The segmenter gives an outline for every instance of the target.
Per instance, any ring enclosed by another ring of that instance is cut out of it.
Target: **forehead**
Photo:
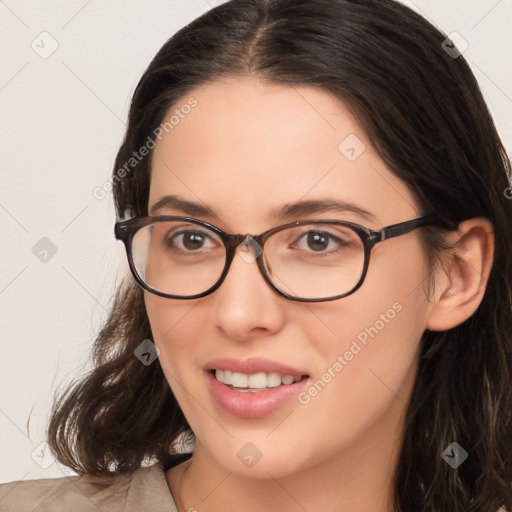
[[[308,199],[329,198],[355,202],[375,214],[377,225],[386,216],[400,215],[400,210],[414,212],[414,200],[405,185],[389,171],[371,146],[367,137],[347,107],[337,98],[323,90],[309,86],[265,83],[253,78],[216,81],[192,91],[169,109],[164,121],[174,116],[172,126],[157,143],[153,153],[149,207],[166,195],[171,194],[213,207],[220,219],[229,220],[231,224],[243,223],[247,229],[264,228],[264,223],[269,221],[270,212],[284,204]],[[357,220],[349,212],[346,220]]]

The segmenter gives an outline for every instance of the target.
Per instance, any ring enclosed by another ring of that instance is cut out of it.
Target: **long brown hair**
[[[413,11],[393,0],[231,0],[213,9],[180,30],[163,45],[142,76],[133,95],[125,137],[117,155],[113,172],[114,198],[118,218],[148,215],[151,154],[123,173],[119,171],[154,134],[171,107],[184,103],[192,90],[220,77],[254,76],[272,83],[304,84],[324,89],[344,101],[357,117],[379,155],[416,196],[422,214],[435,211],[454,222],[483,215],[492,222],[495,232],[495,257],[484,297],[477,311],[461,325],[444,332],[425,331],[420,342],[421,358],[413,392],[407,411],[403,443],[394,480],[395,508],[400,511],[433,511],[495,512],[503,504],[512,511],[512,201],[506,197],[512,174],[509,161],[475,79],[464,57],[445,51],[445,35]],[[132,472],[149,460],[165,462],[176,449],[174,444],[179,435],[191,431],[170,389],[159,362],[145,366],[134,355],[135,348],[145,339],[153,339],[141,291],[129,277],[119,286],[108,317],[93,346],[94,369],[71,385],[53,404],[47,438],[58,460],[76,472],[100,475]],[[445,246],[439,228],[425,227],[420,234],[430,264]],[[468,452],[468,459],[454,470],[440,456],[454,439]]]

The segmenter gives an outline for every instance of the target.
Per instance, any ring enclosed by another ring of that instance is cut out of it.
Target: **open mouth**
[[[244,360],[228,358],[208,362],[205,373],[211,395],[217,406],[224,412],[236,417],[250,419],[262,418],[288,406],[308,384],[311,379],[311,375],[306,373],[305,368],[300,369],[272,360],[261,358],[255,358]]]
[[[273,388],[284,386],[289,386],[308,378],[310,375],[301,375],[281,374],[277,372],[260,372],[251,374],[247,374],[220,369],[211,369],[210,372],[217,380],[231,389],[242,392],[261,392]]]

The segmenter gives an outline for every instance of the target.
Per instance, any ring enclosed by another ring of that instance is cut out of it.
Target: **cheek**
[[[181,381],[187,373],[185,369],[194,368],[191,364],[195,358],[201,338],[200,326],[202,322],[192,321],[194,309],[197,305],[197,301],[186,301],[170,300],[145,292],[145,304],[155,344],[160,351],[159,360],[168,381],[174,391],[176,387],[176,380]]]
[[[167,344],[171,342],[176,343],[181,339],[186,339],[186,330],[194,328],[195,323],[190,321],[194,309],[198,304],[198,300],[181,300],[167,299],[144,291],[144,301],[152,332],[156,342],[157,340],[161,343]],[[185,336],[175,336],[178,331]]]
[[[324,395],[323,388],[328,389],[334,394],[339,394],[337,400],[335,396],[325,397],[335,403],[352,403],[356,409],[365,404],[369,410],[372,404],[398,394],[403,381],[415,361],[418,345],[418,340],[422,333],[411,328],[411,318],[414,322],[416,311],[407,304],[396,301],[388,307],[384,307],[372,315],[364,314],[338,325],[338,330],[343,333],[336,342],[324,348],[325,367],[318,377],[320,381],[315,387],[319,389],[318,396]],[[405,397],[400,397],[405,401]]]
[[[425,328],[424,319],[426,300],[422,284],[426,269],[420,264],[412,270],[409,259],[410,273],[404,273],[400,268],[403,262],[387,266],[386,273],[376,264],[373,273],[358,292],[336,303],[327,304],[315,310],[315,316],[304,313],[301,321],[313,348],[311,359],[320,354],[317,378],[300,398],[304,411],[300,419],[313,430],[320,431],[332,439],[338,438],[341,443],[357,437],[391,409],[404,411],[409,399],[416,373],[419,343]]]
[[[205,345],[208,345],[208,329],[204,319],[199,318],[201,307],[198,303],[201,299],[191,301],[167,300],[151,294],[145,294],[145,300],[146,308],[155,343],[160,352],[159,361],[169,386],[189,424],[197,437],[216,446],[223,446],[226,441],[226,432],[218,420],[213,420],[208,408],[208,399],[206,392],[205,376],[197,357],[205,353]],[[234,449],[229,452],[235,453]]]
[[[395,435],[398,418],[404,413],[414,381],[416,370],[417,341],[421,335],[421,329],[414,330],[410,327],[416,313],[413,307],[408,304],[395,304],[395,308],[372,309],[376,314],[361,311],[358,315],[341,316],[350,319],[332,324],[338,335],[336,343],[323,344],[322,357],[324,364],[316,378],[299,398],[299,405],[295,408],[293,416],[294,427],[282,432],[289,441],[288,447],[299,446],[307,432],[315,433],[314,449],[302,454],[309,464],[313,464],[327,457],[333,451],[346,449],[371,432],[370,439],[388,438]],[[297,457],[292,448],[289,456]]]

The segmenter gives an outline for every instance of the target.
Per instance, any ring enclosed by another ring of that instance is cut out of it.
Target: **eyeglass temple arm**
[[[427,225],[438,225],[447,229],[454,230],[458,228],[458,223],[452,221],[441,217],[437,214],[432,214],[408,221],[395,224],[381,229],[381,230],[372,232],[372,237],[376,242],[402,235],[407,233],[419,227]]]

